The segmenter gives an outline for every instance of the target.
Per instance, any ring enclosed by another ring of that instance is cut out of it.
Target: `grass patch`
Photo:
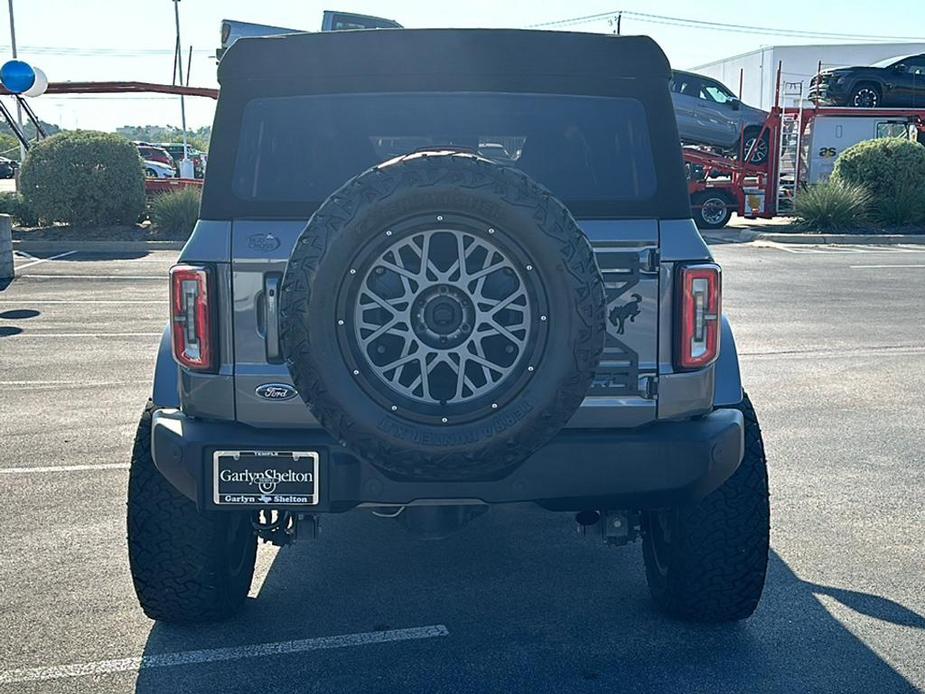
[[[795,226],[801,229],[819,231],[838,231],[854,229],[863,226],[868,219],[872,198],[869,192],[862,186],[839,180],[832,180],[809,187],[798,195],[794,206]]]
[[[190,187],[159,195],[151,202],[151,220],[157,230],[159,236],[174,238],[188,238],[198,218],[199,212],[201,192],[198,188]]]

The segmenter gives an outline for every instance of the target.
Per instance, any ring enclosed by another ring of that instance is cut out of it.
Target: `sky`
[[[605,0],[532,1],[528,0],[390,0],[328,0],[323,4],[307,0],[182,0],[179,4],[184,62],[192,46],[191,86],[216,86],[214,50],[220,45],[220,21],[225,18],[309,30],[320,29],[322,9],[334,9],[393,18],[407,27],[524,27],[571,18],[624,11],[621,28],[623,34],[648,34],[658,41],[675,67],[686,68],[769,45],[855,42],[837,37],[795,36],[792,31],[853,35],[861,40],[879,37],[925,41],[925,3],[905,3],[900,11],[881,11],[870,1],[821,2],[817,0],[761,6],[751,3],[703,0],[697,3],[667,0],[658,3]],[[13,0],[19,57],[43,69],[51,81],[137,80],[170,83],[175,35],[173,0]],[[180,106],[177,97],[154,95],[45,96],[31,100],[40,118],[70,128],[112,130],[121,125],[180,125]],[[204,98],[187,98],[187,123],[191,130],[211,123],[215,103]],[[611,33],[615,30],[609,17],[562,25],[566,29]],[[5,1],[0,9],[0,54],[10,56],[9,28]],[[706,26],[679,25],[663,18],[667,17],[738,25],[737,31]]]

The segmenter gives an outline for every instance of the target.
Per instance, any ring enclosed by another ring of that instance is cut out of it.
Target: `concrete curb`
[[[110,253],[139,252],[161,250],[180,250],[185,246],[185,241],[108,241],[30,240],[12,240],[13,249],[29,253],[36,252],[63,252],[72,251],[94,253]]]
[[[738,234],[739,238],[749,241],[764,241],[789,244],[845,244],[868,245],[885,245],[906,244],[925,245],[925,234],[823,234],[801,233],[777,233],[757,232],[749,230],[741,230]]]
[[[11,237],[12,221],[10,215],[0,215],[0,280],[8,280],[14,278],[15,274],[15,267],[13,257],[13,247]]]

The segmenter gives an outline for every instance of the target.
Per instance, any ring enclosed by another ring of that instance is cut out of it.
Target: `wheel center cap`
[[[466,294],[458,288],[448,285],[439,285],[423,291],[413,303],[411,312],[414,332],[424,344],[441,349],[450,349],[460,346],[472,333],[475,313],[473,303]]]

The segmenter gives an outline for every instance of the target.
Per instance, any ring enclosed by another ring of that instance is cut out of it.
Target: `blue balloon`
[[[31,88],[35,82],[36,76],[32,67],[25,62],[18,60],[9,60],[0,67],[0,81],[12,94],[20,94],[25,92]]]

